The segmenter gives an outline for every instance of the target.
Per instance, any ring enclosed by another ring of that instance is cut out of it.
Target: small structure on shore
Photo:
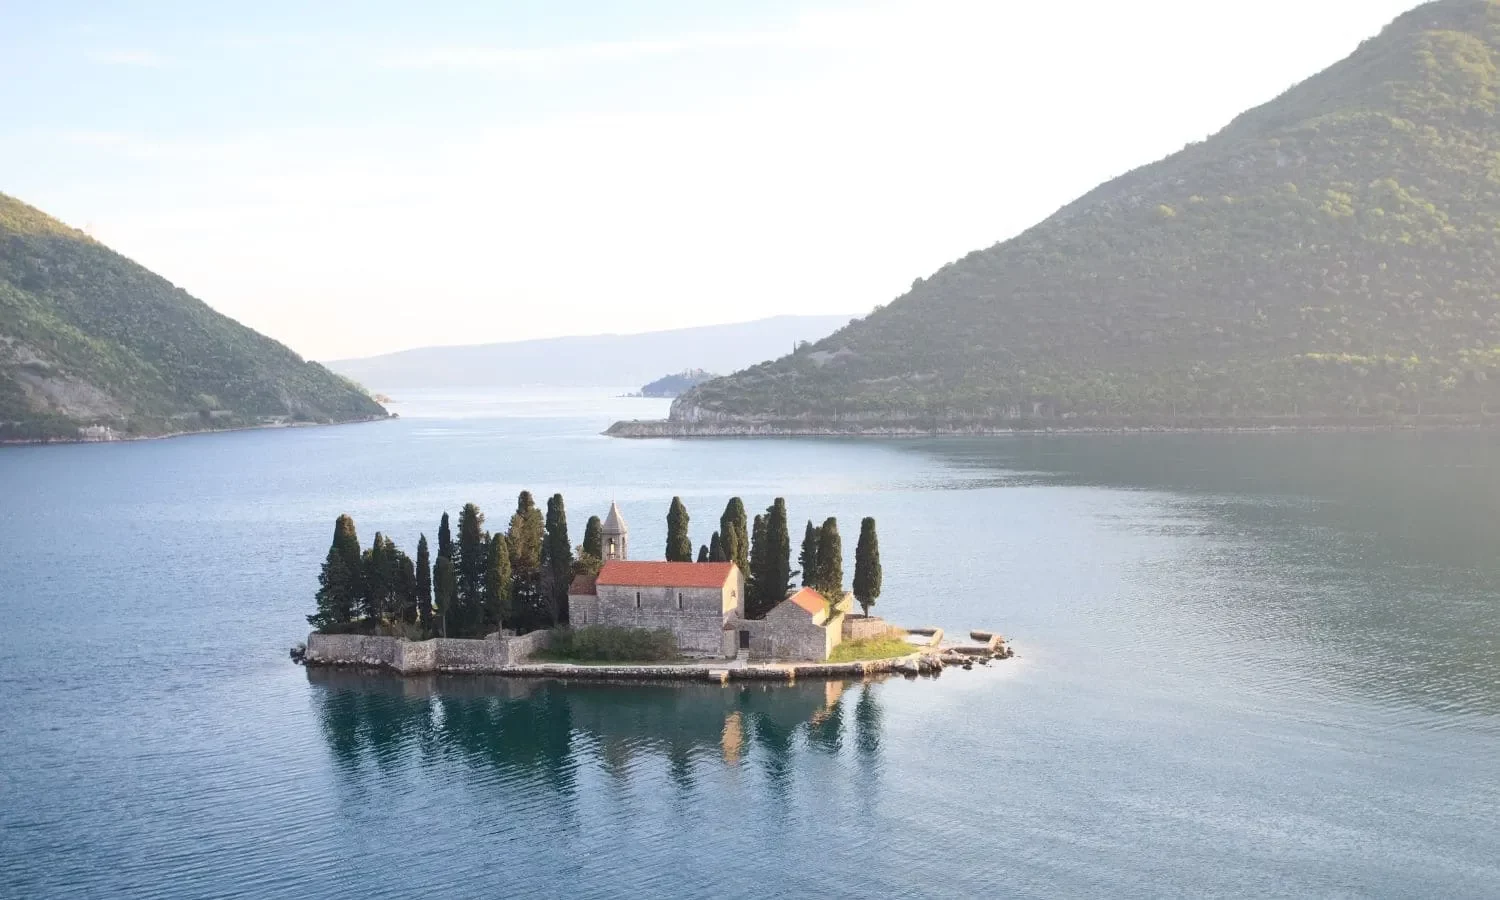
[[[852,598],[847,595],[837,604],[831,604],[817,591],[804,587],[794,593],[759,620],[739,619],[724,624],[726,633],[734,631],[736,650],[743,649],[750,660],[824,660],[843,641],[845,617],[852,605]]]

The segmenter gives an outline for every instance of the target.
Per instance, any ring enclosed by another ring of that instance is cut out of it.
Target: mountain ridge
[[[1210,138],[1100,185],[1016,237],[970,253],[915,282],[905,295],[812,346],[694,388],[675,402],[669,422],[687,430],[895,427],[1135,426],[1297,420],[1328,422],[1439,416],[1486,418],[1500,400],[1500,127],[1495,114],[1500,85],[1500,7],[1489,0],[1440,0],[1405,13],[1348,57],[1239,116]]]
[[[783,315],[742,322],[671,329],[633,334],[590,334],[494,343],[414,348],[371,357],[328,361],[328,367],[371,387],[384,390],[512,386],[542,383],[549,385],[630,388],[659,378],[662,372],[695,369],[725,372],[768,359],[800,342],[818,339],[850,321],[851,315]]]
[[[147,437],[267,425],[361,421],[386,417],[386,411],[354,384],[301,357],[283,345],[219,313],[176,286],[83,233],[6,194],[0,193],[0,441],[12,442]]]

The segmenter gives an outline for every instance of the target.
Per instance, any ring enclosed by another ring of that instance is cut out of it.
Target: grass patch
[[[829,656],[827,662],[834,663],[888,659],[906,656],[918,651],[918,647],[907,641],[904,634],[895,634],[874,638],[847,641],[838,645]]]
[[[593,625],[580,628],[559,628],[554,631],[549,648],[536,655],[549,661],[579,663],[639,663],[674,662],[680,658],[674,634],[664,629],[649,630],[611,626]]]

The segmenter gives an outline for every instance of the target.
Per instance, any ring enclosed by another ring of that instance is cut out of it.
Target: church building
[[[744,619],[745,576],[733,562],[688,562],[636,561],[628,559],[628,529],[617,506],[613,502],[600,530],[605,560],[596,578],[576,577],[569,588],[569,623],[578,627],[593,625],[647,629],[666,629],[674,634],[679,650],[686,656],[729,658],[742,650],[752,660],[823,660],[842,639],[842,626],[852,598],[845,597],[831,608],[819,593],[803,587],[759,620]]]
[[[724,649],[724,624],[743,615],[745,578],[737,566],[729,562],[705,563],[634,561],[628,559],[628,530],[616,504],[612,504],[600,532],[606,561],[595,579],[577,578],[569,588],[569,615],[574,626],[601,625],[648,629],[667,629],[673,633],[683,654],[721,656]]]

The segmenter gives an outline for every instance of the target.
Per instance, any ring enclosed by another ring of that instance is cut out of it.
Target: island
[[[945,644],[941,628],[899,628],[870,613],[883,590],[877,523],[867,516],[861,523],[850,590],[844,587],[843,545],[836,517],[807,523],[794,571],[787,505],[781,497],[751,520],[741,499],[730,499],[709,542],[693,550],[688,509],[679,497],[671,501],[664,559],[632,559],[628,526],[618,505],[587,521],[581,545],[571,546],[563,495],[553,494],[544,514],[529,491],[522,491],[505,530],[488,533],[483,512],[473,502],[462,507],[455,532],[446,512],[439,521],[436,554],[421,534],[414,559],[379,532],[368,549],[361,548],[352,517],[340,515],[319,578],[316,612],[307,617],[316,630],[291,655],[307,665],[369,667],[405,674],[452,673],[566,677],[715,680],[839,677],[887,672],[918,675],[1010,657],[1014,653],[999,634],[976,630],[963,645]]]

